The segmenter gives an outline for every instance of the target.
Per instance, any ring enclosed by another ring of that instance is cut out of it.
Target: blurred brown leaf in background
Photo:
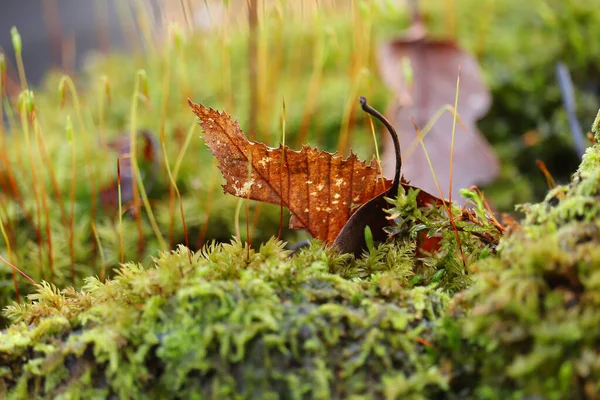
[[[438,193],[425,153],[418,139],[412,120],[414,119],[421,130],[442,107],[455,104],[456,87],[459,65],[461,70],[458,106],[458,111],[462,124],[457,123],[456,130],[452,177],[452,199],[460,204],[465,202],[459,196],[460,189],[491,182],[499,174],[499,162],[491,146],[477,129],[476,121],[488,111],[491,103],[491,97],[488,89],[482,80],[478,63],[473,57],[457,46],[455,42],[429,39],[421,19],[417,18],[403,36],[383,44],[379,51],[378,62],[382,78],[396,96],[386,114],[399,133],[403,162],[403,175],[413,185],[433,193]],[[444,112],[423,140],[445,198],[448,197],[453,116],[451,112]],[[386,138],[382,160],[384,175],[388,177],[394,173],[395,154],[390,139]]]

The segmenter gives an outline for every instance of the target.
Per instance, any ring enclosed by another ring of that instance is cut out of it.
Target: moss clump
[[[347,398],[353,395],[362,395],[372,398],[420,398],[446,388],[447,378],[434,364],[428,351],[434,329],[449,299],[442,291],[427,287],[407,288],[410,264],[398,264],[366,279],[347,280],[329,271],[349,262],[348,258],[327,253],[317,244],[295,258],[289,258],[281,243],[271,240],[254,253],[238,243],[208,246],[201,252],[192,255],[184,248],[160,255],[149,270],[133,263],[124,266],[115,278],[104,284],[90,277],[81,292],[57,289],[47,284],[31,297],[31,302],[9,307],[6,313],[15,323],[0,335],[1,387],[11,397],[60,396],[64,398],[117,395],[123,398],[203,397],[208,398]],[[388,256],[402,259],[402,248],[387,248]],[[397,285],[389,284],[396,275]]]
[[[474,284],[464,295],[462,309],[469,312],[457,321],[465,337],[471,344],[469,357],[463,358],[462,363],[470,359],[470,387],[477,398],[520,398],[526,396],[541,396],[546,399],[598,398],[599,394],[600,364],[597,357],[599,351],[600,291],[600,146],[597,144],[588,150],[570,185],[558,187],[551,191],[543,203],[523,206],[527,216],[522,226],[511,235],[501,241],[498,257],[491,257],[477,264],[480,272]]]

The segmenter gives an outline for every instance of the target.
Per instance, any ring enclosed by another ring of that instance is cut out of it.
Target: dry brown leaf
[[[331,245],[356,208],[382,193],[391,186],[391,181],[381,179],[375,158],[368,164],[358,159],[354,153],[345,159],[338,155],[305,146],[299,151],[290,150],[287,146],[283,152],[281,144],[278,148],[269,147],[261,143],[249,141],[240,128],[238,123],[225,113],[188,101],[204,131],[204,139],[212,152],[219,161],[219,167],[226,180],[223,191],[239,197],[262,201],[283,206],[289,209],[291,214],[290,229],[306,229],[312,236]]]
[[[438,192],[422,146],[418,142],[412,119],[416,120],[417,125],[422,129],[441,107],[454,104],[458,71],[461,66],[458,112],[466,130],[456,124],[455,151],[453,162],[453,179],[452,198],[462,203],[458,190],[477,184],[484,184],[493,180],[499,173],[499,162],[491,146],[477,129],[476,121],[486,113],[491,103],[489,91],[482,80],[477,61],[453,42],[428,39],[422,22],[417,21],[403,37],[385,43],[380,49],[378,59],[382,78],[396,96],[387,114],[398,133],[403,153],[403,175],[415,186],[434,193]],[[432,162],[435,174],[446,197],[448,193],[450,177],[450,157],[453,116],[446,112],[423,139]],[[393,176],[395,156],[391,140],[387,137],[382,160],[384,176]],[[411,88],[407,83],[402,68],[404,58],[409,60],[414,74]]]

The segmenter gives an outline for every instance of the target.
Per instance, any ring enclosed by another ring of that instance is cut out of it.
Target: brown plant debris
[[[345,159],[338,155],[319,150],[306,145],[298,152],[286,147],[272,148],[258,142],[249,141],[240,128],[238,123],[225,113],[193,103],[190,99],[190,105],[204,131],[204,139],[212,152],[219,161],[219,167],[227,182],[223,187],[225,192],[236,196],[285,206],[291,212],[290,229],[305,229],[314,237],[331,244],[350,217],[359,206],[382,193],[391,186],[391,181],[382,179],[375,158],[368,164],[362,161],[353,153]]]

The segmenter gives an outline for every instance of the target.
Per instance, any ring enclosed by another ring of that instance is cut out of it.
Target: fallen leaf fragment
[[[224,191],[238,197],[262,201],[285,206],[291,213],[290,228],[295,229],[305,229],[314,237],[334,246],[342,253],[352,253],[358,257],[366,247],[364,233],[366,225],[370,228],[375,242],[382,242],[388,238],[384,228],[391,223],[385,210],[390,207],[384,198],[397,196],[399,184],[407,190],[413,188],[402,180],[400,172],[401,162],[400,148],[393,127],[380,113],[368,106],[365,99],[361,98],[362,109],[375,116],[385,124],[392,136],[396,138],[396,168],[393,182],[381,179],[375,158],[368,164],[358,159],[353,152],[346,160],[338,155],[318,150],[306,145],[298,152],[285,147],[272,148],[261,143],[249,141],[235,121],[228,114],[188,101],[204,131],[204,139],[212,152],[219,161],[219,167],[226,180]],[[417,197],[418,206],[441,205],[442,200],[421,190]]]
[[[382,193],[392,185],[390,181],[381,179],[375,158],[368,164],[362,161],[353,153],[345,159],[338,155],[305,146],[299,151],[295,151],[281,145],[277,148],[269,147],[261,143],[249,141],[240,128],[238,123],[225,113],[193,103],[190,99],[190,105],[204,131],[204,139],[211,151],[219,161],[219,168],[227,181],[223,187],[225,192],[237,196],[284,206],[291,211],[290,229],[306,229],[312,236],[330,244],[335,240],[344,225],[358,207]]]

